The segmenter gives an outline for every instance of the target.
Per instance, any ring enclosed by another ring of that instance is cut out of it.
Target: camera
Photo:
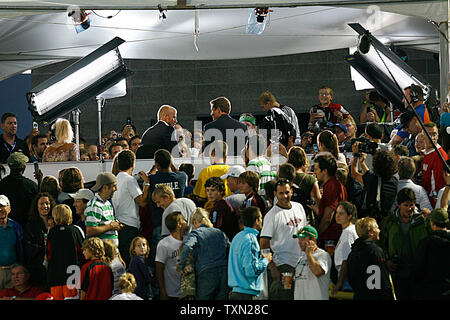
[[[351,140],[351,145],[352,145],[356,142],[360,142],[359,146],[358,147],[358,152],[362,153],[371,154],[373,155],[376,151],[378,148],[378,143],[371,141],[368,138],[362,137],[358,138],[355,138]]]

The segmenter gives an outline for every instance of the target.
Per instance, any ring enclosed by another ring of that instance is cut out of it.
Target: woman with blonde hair
[[[55,136],[57,141],[48,146],[44,152],[42,162],[78,161],[79,159],[79,155],[78,148],[76,144],[72,142],[73,138],[73,131],[69,121],[63,118],[58,118],[54,124],[55,132]]]
[[[196,208],[191,215],[191,224],[193,228],[183,246],[181,250],[180,261],[177,268],[182,274],[189,271],[185,269],[191,254],[194,258],[196,282],[196,300],[225,300],[228,298],[227,271],[227,257],[226,253],[229,246],[229,241],[226,235],[220,230],[214,227],[210,220],[208,211],[202,208]]]
[[[118,282],[118,289],[119,287],[121,293],[113,296],[108,300],[144,300],[138,296],[134,293],[134,291],[137,285],[134,275],[131,273],[125,273],[123,274],[122,274]]]

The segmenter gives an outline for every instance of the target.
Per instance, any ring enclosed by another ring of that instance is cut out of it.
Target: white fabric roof
[[[94,0],[87,3],[80,1],[28,1],[0,1],[0,68],[0,81],[22,71],[69,58],[81,58],[117,35],[127,41],[120,46],[122,57],[133,59],[165,59],[188,60],[236,59],[271,56],[347,48],[357,44],[358,35],[346,24],[357,21],[380,40],[388,43],[407,44],[433,51],[439,51],[439,35],[428,20],[447,21],[447,1],[396,1],[378,5],[382,12],[367,10],[367,5],[359,5],[352,1],[352,7],[345,4],[345,0],[337,1],[264,1],[267,6],[274,5],[264,32],[260,35],[244,34],[248,18],[248,8],[258,2],[241,0],[227,1],[227,6],[236,7],[229,9],[217,9],[222,1],[189,1],[188,5],[198,7],[199,36],[197,40],[198,52],[194,44],[195,20],[195,10],[167,10],[167,19],[160,21],[158,10],[136,10],[156,8],[159,2],[163,7],[176,5],[176,1],[152,1]],[[64,10],[71,5],[77,5],[83,8],[95,8],[90,15],[91,27],[77,35],[72,21]],[[101,11],[96,8],[119,9],[123,11]],[[99,16],[116,15],[110,20]],[[326,2],[327,6],[312,5]],[[284,7],[291,4],[300,6],[294,7]],[[330,4],[341,4],[337,8]]]

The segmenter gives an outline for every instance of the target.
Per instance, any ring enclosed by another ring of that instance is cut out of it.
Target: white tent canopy
[[[123,38],[126,42],[120,48],[122,56],[129,59],[164,59],[187,60],[236,59],[271,56],[347,48],[357,45],[358,36],[347,24],[353,22],[358,22],[384,43],[409,46],[439,52],[439,33],[430,21],[447,21],[447,1],[414,1],[396,0],[385,3],[376,1],[282,1],[264,1],[273,11],[266,19],[266,27],[262,35],[245,34],[248,17],[248,7],[261,6],[261,2],[249,1],[227,1],[225,10],[222,1],[188,1],[187,6],[194,9],[178,10],[176,1],[156,2],[152,1],[94,0],[87,3],[80,1],[0,1],[0,81],[28,69],[71,58],[81,58],[116,36]],[[68,17],[66,9],[76,7],[95,10],[90,13],[91,27],[77,35],[72,19]],[[159,18],[158,4],[169,9],[164,20]],[[194,44],[197,14],[198,36]],[[111,9],[108,12],[100,9]]]

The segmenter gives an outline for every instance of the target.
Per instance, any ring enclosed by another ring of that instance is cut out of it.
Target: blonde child
[[[128,272],[133,274],[137,282],[137,286],[135,292],[138,296],[145,300],[149,299],[151,295],[150,286],[151,278],[151,274],[148,267],[145,262],[145,260],[148,256],[150,252],[150,248],[147,241],[145,237],[135,237],[132,241],[130,247],[130,263],[128,267]]]
[[[113,279],[112,270],[104,260],[105,258],[105,250],[103,241],[97,237],[91,237],[84,241],[82,246],[84,258],[89,261],[84,264],[81,270],[81,285],[80,300],[107,300],[111,297],[113,288]]]
[[[136,288],[137,284],[134,276],[130,273],[125,273],[123,274],[122,274],[118,282],[118,289],[119,287],[121,293],[118,294],[110,298],[110,300],[144,300],[135,294],[134,295],[134,291]]]
[[[120,290],[118,284],[120,278],[126,271],[126,265],[122,258],[118,249],[114,242],[110,239],[103,239],[105,250],[105,261],[111,269],[113,274],[113,284],[114,282],[113,295],[120,294]]]

